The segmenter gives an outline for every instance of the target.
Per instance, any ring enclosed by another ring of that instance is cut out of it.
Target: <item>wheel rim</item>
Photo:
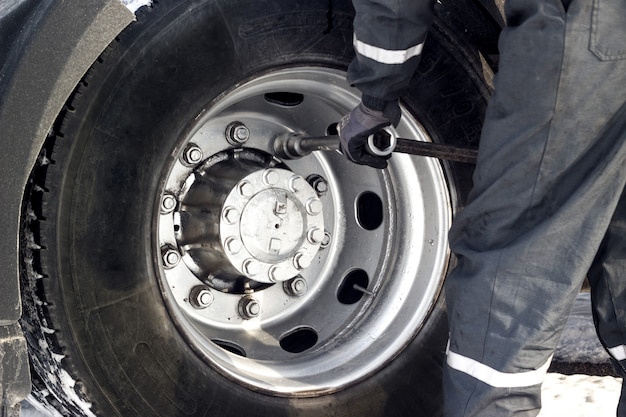
[[[313,396],[340,390],[376,372],[402,351],[423,326],[439,294],[447,268],[448,253],[446,236],[452,213],[448,187],[440,164],[435,159],[394,155],[387,170],[381,171],[349,163],[338,152],[317,152],[297,160],[280,160],[272,156],[272,139],[283,132],[298,131],[313,136],[323,136],[341,116],[359,102],[359,93],[345,83],[345,73],[326,68],[308,67],[277,71],[255,78],[214,101],[194,122],[187,134],[181,137],[162,176],[162,190],[155,204],[154,232],[156,268],[166,304],[185,339],[210,365],[237,382],[256,390],[282,396]],[[429,140],[423,128],[405,109],[397,135]]]

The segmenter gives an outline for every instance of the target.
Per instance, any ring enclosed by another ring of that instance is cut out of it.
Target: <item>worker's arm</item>
[[[386,168],[388,157],[372,156],[366,150],[366,142],[368,136],[391,124],[397,125],[400,119],[400,109],[397,101],[407,88],[417,68],[428,29],[433,17],[433,0],[353,0],[356,13],[354,24],[354,47],[356,55],[348,70],[347,80],[362,92],[362,102],[339,122],[339,133],[341,140],[341,150],[350,161],[378,168]]]
[[[354,24],[354,47],[356,55],[348,70],[348,81],[359,89],[363,94],[363,101],[366,106],[374,110],[383,110],[385,102],[395,101],[406,89],[417,68],[426,35],[433,18],[433,0],[353,0],[356,13]]]

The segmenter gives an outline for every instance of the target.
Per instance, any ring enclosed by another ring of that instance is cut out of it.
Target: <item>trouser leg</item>
[[[616,368],[623,378],[626,378],[626,195],[623,195],[616,210],[604,240],[588,275],[591,286],[592,309],[594,321],[598,335],[603,344],[608,351]],[[626,388],[623,384],[617,415],[621,417],[626,417]]]
[[[460,261],[446,283],[450,331],[450,346],[444,374],[445,416],[535,416],[540,406],[540,386],[575,296],[600,244],[625,183],[626,139],[626,66],[623,60],[601,61],[589,50],[593,4],[586,0],[573,0],[566,11],[561,1],[510,0],[506,5],[508,24],[500,39],[501,61],[495,91],[485,120],[472,192],[467,207],[457,216],[450,234],[451,247]],[[626,25],[620,29],[623,40]]]

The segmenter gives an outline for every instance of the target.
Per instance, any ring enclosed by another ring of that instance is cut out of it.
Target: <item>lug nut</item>
[[[294,256],[293,261],[294,267],[299,270],[302,270],[308,268],[311,264],[312,260],[303,253],[299,252]]]
[[[312,175],[307,178],[307,180],[312,187],[320,197],[326,194],[328,190],[328,184],[326,180],[322,176],[318,175]]]
[[[312,244],[317,244],[322,243],[325,237],[325,232],[321,229],[317,227],[313,227],[308,230],[307,235],[307,240]]]
[[[250,130],[242,123],[237,121],[229,124],[226,128],[226,138],[229,143],[236,146],[241,145],[248,141],[250,137]]]
[[[289,179],[289,188],[292,193],[295,193],[304,189],[306,184],[306,182],[303,177],[302,177],[298,175],[295,175]]]
[[[269,169],[264,172],[263,176],[263,180],[266,185],[273,185],[277,184],[280,179],[280,175],[275,171],[271,169]]]
[[[258,301],[251,297],[245,297],[240,300],[239,305],[239,312],[242,318],[247,319],[251,319],[259,316],[261,310],[261,306]]]
[[[305,208],[308,214],[311,215],[317,215],[321,213],[322,211],[323,206],[320,200],[312,197],[307,200],[305,204]]]
[[[196,286],[192,288],[189,298],[191,305],[197,309],[201,309],[209,307],[214,301],[214,297],[208,286]]]
[[[243,182],[239,183],[237,189],[240,196],[246,198],[252,197],[254,194],[255,188],[254,190],[254,185],[247,181],[241,181]]]
[[[180,261],[181,257],[179,253],[174,249],[170,247],[163,247],[162,250],[162,254],[163,266],[168,269],[175,267]]]
[[[225,248],[227,252],[234,255],[235,254],[239,253],[239,252],[242,248],[242,242],[238,239],[234,237],[230,237],[225,240],[224,245]]]
[[[193,144],[189,144],[185,150],[183,155],[183,159],[186,163],[190,165],[194,165],[200,162],[203,158],[203,153],[201,149],[197,145]]]
[[[308,290],[308,285],[305,279],[301,276],[297,276],[291,280],[285,282],[283,286],[284,289],[287,294],[298,297],[303,296]]]
[[[162,214],[166,214],[170,213],[175,209],[177,202],[174,196],[167,194],[168,195],[164,195],[161,201],[161,212]]]
[[[239,220],[239,213],[237,209],[233,207],[225,207],[222,213],[223,218],[226,222],[227,223],[232,225],[233,224],[237,223]]]
[[[258,274],[260,270],[260,265],[258,261],[254,259],[250,258],[250,259],[245,260],[243,264],[243,270],[245,274],[249,276],[253,276]]]

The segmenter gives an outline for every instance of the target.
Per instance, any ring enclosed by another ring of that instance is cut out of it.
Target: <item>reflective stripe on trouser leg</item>
[[[542,383],[552,360],[552,356],[537,370],[526,371],[517,373],[509,373],[501,372],[475,360],[451,351],[448,348],[447,355],[447,365],[451,368],[464,373],[490,386],[497,388],[520,388],[534,386]]]
[[[455,219],[450,235],[451,248],[458,255],[458,265],[446,282],[451,351],[505,374],[530,372],[542,368],[550,358],[582,281],[590,266],[617,204],[626,176],[626,61],[602,61],[589,50],[593,2],[572,0],[566,13],[560,0],[510,0],[506,3],[508,20],[516,22],[502,32],[500,67],[483,129],[473,189],[466,207]],[[446,364],[444,371],[444,416],[449,417],[480,417],[537,416],[540,404],[540,385],[514,388],[496,388]],[[614,35],[625,37],[624,26]],[[622,16],[626,11],[612,10]]]

